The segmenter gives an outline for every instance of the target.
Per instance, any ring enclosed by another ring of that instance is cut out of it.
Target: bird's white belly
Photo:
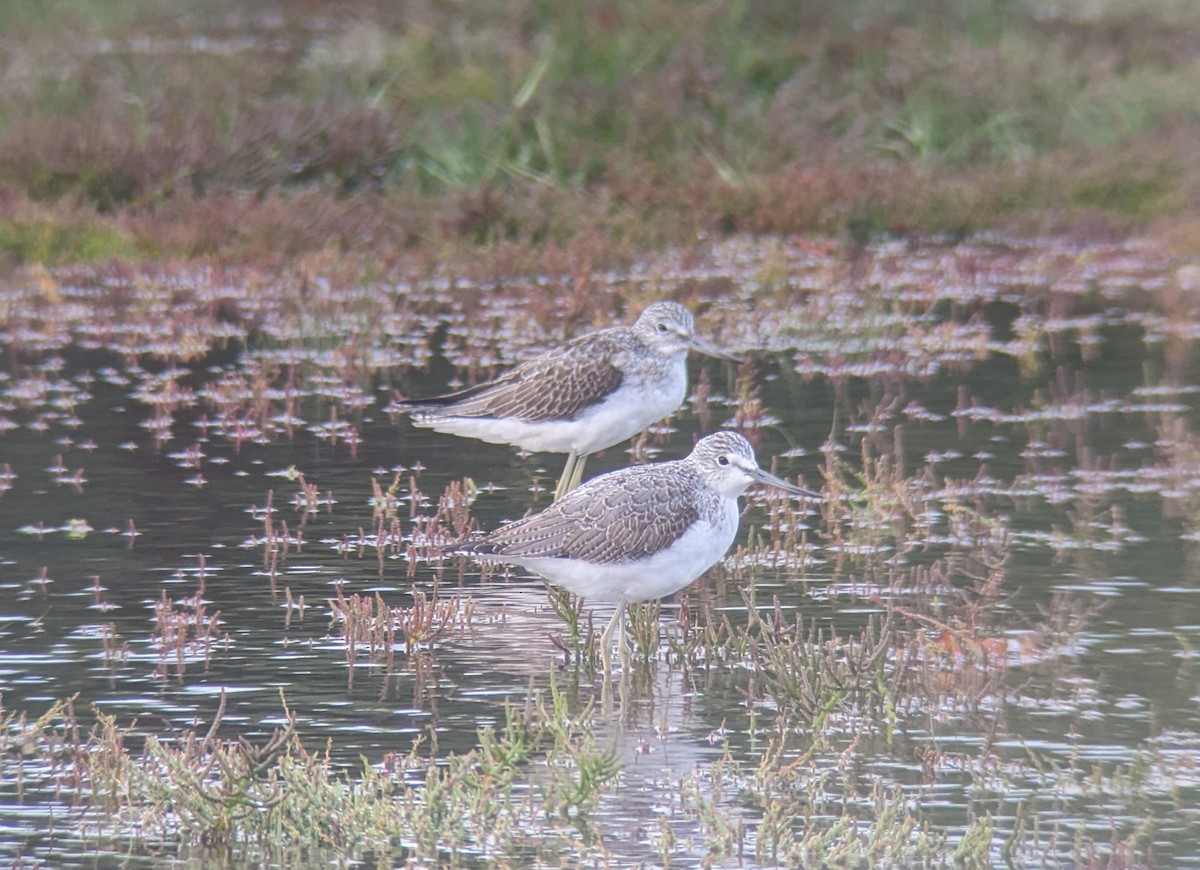
[[[682,589],[722,559],[736,536],[739,516],[736,500],[730,499],[724,505],[718,522],[699,521],[690,528],[670,547],[639,561],[609,564],[597,564],[571,559],[540,558],[511,560],[518,564],[577,595],[592,601],[607,602],[635,602],[661,598]]]
[[[446,416],[415,420],[416,425],[431,428],[439,432],[477,439],[490,443],[508,444],[530,452],[566,453],[574,451],[574,443],[579,439],[582,420],[527,422],[509,418],[485,417],[454,417]]]
[[[583,455],[607,448],[631,438],[652,424],[670,415],[678,409],[686,394],[686,367],[682,364],[672,367],[669,379],[624,385],[601,403],[583,413],[575,422],[579,427],[570,447],[575,453]]]
[[[607,448],[626,440],[677,410],[686,395],[686,367],[682,358],[678,365],[672,365],[666,378],[624,384],[602,402],[583,411],[576,419],[532,422],[496,417],[431,416],[413,422],[440,432],[479,439],[491,443],[509,444],[531,452],[573,453],[583,455]]]

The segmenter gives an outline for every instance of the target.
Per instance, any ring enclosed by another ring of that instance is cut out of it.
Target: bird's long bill
[[[692,337],[688,342],[689,348],[706,355],[712,357],[733,362],[741,362],[741,358],[725,351],[715,345],[697,337]]]
[[[783,490],[789,493],[813,499],[821,499],[820,494],[813,491],[804,489],[789,483],[782,479],[762,469],[758,468],[747,472],[756,482]]]

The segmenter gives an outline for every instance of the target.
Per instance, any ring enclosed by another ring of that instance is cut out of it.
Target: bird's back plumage
[[[595,564],[612,564],[639,561],[671,547],[704,514],[715,514],[719,507],[717,496],[699,484],[694,472],[681,461],[623,469],[598,477],[550,505],[542,512],[506,525],[463,550],[474,554],[517,560],[540,558],[569,559]]]
[[[480,417],[507,418],[523,422],[572,421],[584,410],[599,403],[620,388],[625,377],[623,366],[628,355],[637,351],[637,340],[625,328],[616,328],[579,337],[516,366],[493,381],[447,395],[411,401],[406,404],[420,411],[426,411],[431,421],[447,417]]]

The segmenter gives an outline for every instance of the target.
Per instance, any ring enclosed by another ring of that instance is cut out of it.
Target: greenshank
[[[737,359],[696,336],[692,314],[679,303],[665,301],[649,305],[631,327],[613,327],[576,338],[516,366],[492,381],[450,394],[402,402],[402,409],[412,412],[414,424],[447,433],[510,445],[532,452],[568,453],[568,459],[555,494],[556,499],[579,485],[587,455],[622,442],[675,411],[687,396],[686,354],[690,349],[721,359]]]
[[[616,610],[601,637],[600,648],[607,661],[611,636],[628,603],[661,598],[684,588],[720,560],[734,541],[739,523],[738,497],[753,483],[765,484],[798,496],[821,498],[818,494],[795,486],[759,467],[750,443],[739,434],[723,431],[701,438],[686,459],[631,467],[596,476],[538,513],[503,526],[478,540],[456,547],[456,552],[521,566],[587,600],[616,604]]]

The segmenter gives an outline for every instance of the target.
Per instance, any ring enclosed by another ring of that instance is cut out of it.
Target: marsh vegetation
[[[592,323],[542,278],[514,274],[487,294],[466,274],[305,287],[233,270],[167,275],[118,266],[29,273],[4,291],[13,364],[3,381],[6,576],[4,777],[12,853],[61,857],[90,848],[278,854],[291,848],[365,859],[728,862],[1023,860],[1128,866],[1191,853],[1195,738],[1192,604],[1196,501],[1191,267],[1151,245],[1020,243],[867,247],[736,240],[646,260],[605,280],[603,305],[624,310],[669,295],[698,310],[703,328],[747,361],[697,364],[690,406],[631,445],[600,454],[596,470],[685,451],[699,432],[734,425],[782,472],[824,492],[821,504],[752,492],[739,542],[724,564],[675,599],[633,609],[633,662],[616,692],[605,691],[592,638],[606,614],[547,594],[535,578],[442,555],[445,543],[546,502],[558,469],[552,458],[457,443],[388,412],[399,394],[467,381]]]
[[[1200,471],[1195,113],[1196,15],[1187,3],[945,4],[837,4],[602,4],[583,16],[554,5],[357,4],[354,18],[330,18],[318,6],[126,0],[93,4],[6,3],[0,11],[0,252],[0,780],[0,856],[17,866],[155,862],[720,866],[1028,864],[1116,868],[1197,860]],[[729,426],[750,438],[763,465],[825,495],[819,504],[752,490],[729,558],[683,593],[630,612],[631,665],[606,689],[593,637],[608,617],[521,572],[444,556],[444,544],[547,504],[562,461],[417,430],[398,409],[402,399],[475,383],[564,338],[622,321],[664,297],[685,303],[704,334],[745,362],[692,361],[689,400],[672,418],[589,460],[588,473],[686,453],[699,435]]]

